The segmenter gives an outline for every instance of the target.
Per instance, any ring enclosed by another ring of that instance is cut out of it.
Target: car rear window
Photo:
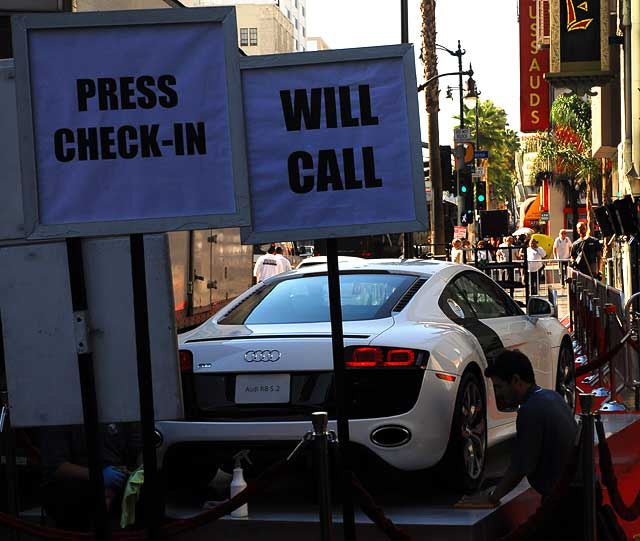
[[[275,324],[323,322],[330,320],[327,275],[308,275],[275,282],[260,290],[237,306],[228,314],[219,320],[217,324],[226,325]],[[392,309],[402,296],[418,278],[411,275],[381,273],[360,273],[358,274],[341,274],[340,279],[341,300],[343,320],[350,321],[378,319],[389,317]]]

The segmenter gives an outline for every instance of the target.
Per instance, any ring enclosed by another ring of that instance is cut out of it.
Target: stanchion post
[[[606,336],[605,340],[613,344],[612,337],[613,329],[617,322],[615,321],[616,307],[612,304],[605,304],[605,330]],[[609,360],[609,374],[610,396],[610,402],[616,402],[616,398],[617,394],[616,390],[615,361],[615,355]],[[603,371],[602,367],[600,370]]]
[[[312,415],[312,420],[314,432],[314,457],[316,476],[318,487],[319,516],[322,541],[330,541],[332,538],[332,513],[330,491],[330,479],[328,451],[329,438],[328,425],[328,414],[325,412],[314,412]]]
[[[594,443],[594,416],[593,412],[594,398],[591,394],[584,394],[580,393],[579,397],[581,408],[581,416],[582,430],[581,435],[582,477],[584,493],[584,541],[596,541],[596,491]]]

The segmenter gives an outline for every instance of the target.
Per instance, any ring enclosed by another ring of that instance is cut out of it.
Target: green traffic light
[[[485,201],[485,196],[483,195],[479,195],[478,197],[478,201],[483,202]]]
[[[467,187],[465,186],[461,186],[461,191],[462,193],[466,193],[467,191]]]

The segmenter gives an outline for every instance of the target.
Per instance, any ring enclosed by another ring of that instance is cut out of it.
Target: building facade
[[[235,5],[237,15],[240,47],[248,55],[307,51],[307,23],[306,0],[185,0],[184,4],[193,7],[204,7],[228,5]]]

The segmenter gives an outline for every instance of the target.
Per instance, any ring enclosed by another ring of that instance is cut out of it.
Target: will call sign
[[[521,132],[532,132],[549,129],[549,84],[544,78],[544,73],[549,72],[549,49],[538,49],[536,43],[536,0],[520,0],[520,90]]]

